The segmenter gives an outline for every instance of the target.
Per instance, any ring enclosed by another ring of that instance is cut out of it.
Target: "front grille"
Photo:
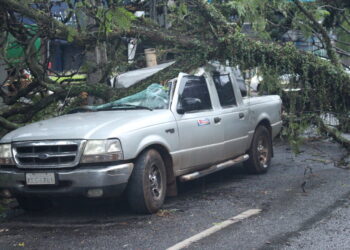
[[[19,142],[13,143],[12,147],[13,153],[17,167],[22,168],[31,168],[35,169],[44,168],[61,168],[74,167],[79,163],[85,141],[83,140],[71,140],[67,141],[66,140],[62,141],[41,141]]]

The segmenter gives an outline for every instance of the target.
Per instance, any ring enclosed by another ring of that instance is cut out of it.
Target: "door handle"
[[[221,118],[219,117],[215,117],[214,119],[214,123],[219,123],[221,120]]]
[[[243,117],[245,116],[244,113],[239,113],[239,119],[245,118]]]

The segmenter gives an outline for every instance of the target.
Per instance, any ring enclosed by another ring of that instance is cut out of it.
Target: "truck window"
[[[210,96],[205,78],[202,76],[195,76],[189,75],[183,77],[181,85],[182,85],[182,92],[180,89],[180,100],[179,104],[181,105],[181,100],[188,99],[199,99],[200,102],[196,111],[203,110],[207,110],[212,108],[210,97]]]
[[[229,74],[213,74],[213,79],[216,89],[218,93],[220,103],[222,107],[237,105],[231,80],[230,79]]]

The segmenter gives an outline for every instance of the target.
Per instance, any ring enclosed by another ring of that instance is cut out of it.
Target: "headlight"
[[[13,161],[11,149],[11,144],[0,144],[0,165],[15,165],[14,161]]]
[[[118,139],[110,139],[106,140],[88,140],[86,145],[84,151],[81,161],[81,163],[85,163],[106,162],[110,162],[119,160],[123,160],[123,154],[120,142]]]

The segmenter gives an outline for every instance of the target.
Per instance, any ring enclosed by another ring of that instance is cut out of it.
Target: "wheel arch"
[[[272,134],[272,129],[270,121],[266,118],[262,118],[264,119],[260,120],[255,128],[255,131],[259,126],[263,126],[266,127],[269,131],[271,136]]]

